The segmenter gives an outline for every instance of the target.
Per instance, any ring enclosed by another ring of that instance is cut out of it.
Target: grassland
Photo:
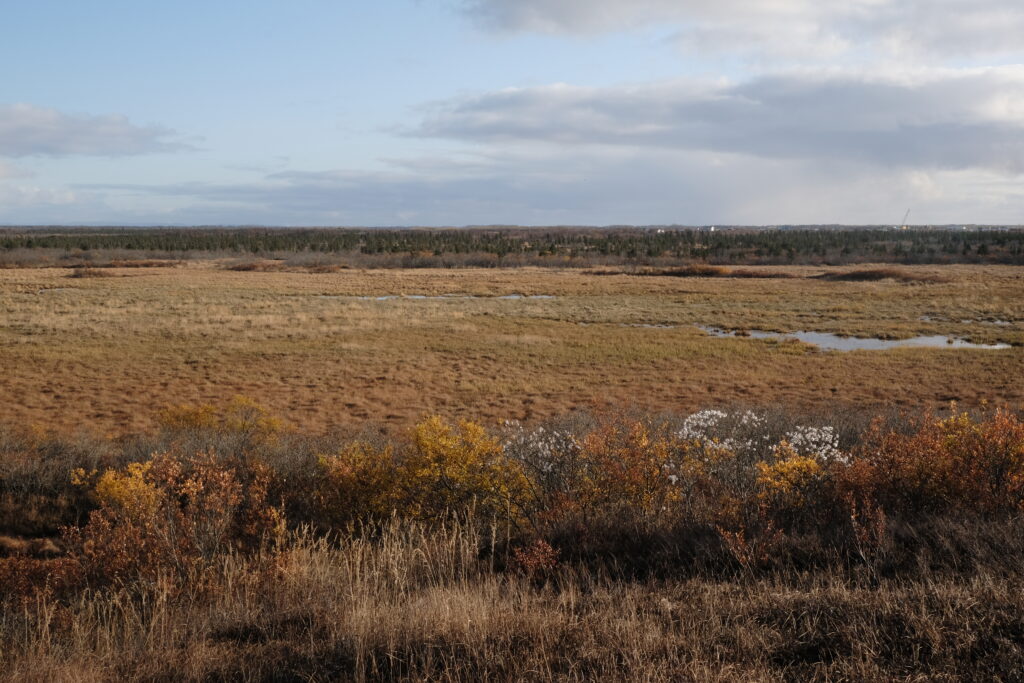
[[[112,262],[98,267],[0,268],[0,680],[630,680],[1012,680],[1024,666],[1024,420],[1024,270],[999,265],[717,266],[700,265],[360,270],[258,258]],[[811,331],[891,339],[938,334],[1012,346],[1004,350],[924,348],[838,353],[793,341],[708,335],[701,329]]]
[[[198,260],[160,268],[110,268],[84,272],[63,268],[0,269],[0,422],[115,433],[150,428],[160,409],[181,402],[220,402],[235,394],[254,396],[294,426],[316,430],[370,420],[405,426],[430,413],[483,419],[538,419],[576,409],[630,405],[649,411],[686,411],[711,406],[784,404],[804,411],[822,405],[883,409],[991,402],[1020,406],[1024,396],[1024,271],[1010,266],[899,266],[905,277],[853,282],[835,276],[868,267],[757,267],[762,277],[699,277],[645,276],[613,269],[340,270],[328,273],[232,271],[224,261]],[[781,331],[808,330],[891,338],[938,334],[1017,345],[1006,351],[925,349],[830,353],[797,342],[709,337],[697,325]]]

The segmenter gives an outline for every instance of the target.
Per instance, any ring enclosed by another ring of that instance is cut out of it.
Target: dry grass
[[[59,546],[53,539],[41,538],[24,538],[0,534],[0,557],[4,557],[20,555],[25,555],[39,558],[54,557],[62,553]]]
[[[301,534],[284,554],[273,558],[228,556],[207,580],[206,598],[180,599],[165,586],[84,595],[65,606],[44,600],[0,614],[0,677],[21,681],[76,680],[648,680],[1005,680],[1024,665],[1024,601],[1019,577],[994,575],[866,582],[835,573],[716,582],[702,579],[631,583],[612,581],[566,569],[541,586],[522,576],[494,573],[476,551],[488,541],[472,528],[460,525],[429,533],[417,526],[391,526],[371,540],[349,539],[334,546]]]
[[[215,403],[238,393],[257,397],[293,424],[316,429],[370,419],[405,425],[428,413],[497,418],[536,419],[582,407],[636,404],[639,408],[685,411],[708,405],[781,403],[807,409],[827,400],[850,406],[939,406],[954,398],[968,405],[1001,400],[1017,406],[1024,398],[1024,352],[914,349],[887,352],[821,353],[806,345],[744,338],[712,339],[694,325],[785,331],[802,329],[890,338],[942,333],[984,342],[1024,343],[1024,275],[1019,268],[962,266],[903,268],[921,276],[941,275],[950,281],[913,285],[893,280],[854,282],[815,279],[822,268],[778,268],[787,278],[636,277],[538,269],[340,271],[336,273],[230,272],[215,263],[194,262],[179,268],[134,269],[132,276],[68,281],[64,268],[0,271],[0,341],[5,365],[0,377],[0,420],[112,431],[148,428],[160,407],[182,401]],[[372,300],[379,295],[472,295],[478,298]],[[554,295],[553,299],[501,299],[507,295]]]

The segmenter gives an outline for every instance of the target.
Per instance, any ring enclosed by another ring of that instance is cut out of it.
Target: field
[[[649,411],[684,411],[713,406],[781,404],[808,411],[822,404],[880,410],[896,407],[941,407],[954,400],[971,407],[988,402],[1020,406],[1024,396],[1024,272],[1013,266],[899,266],[885,280],[822,279],[872,267],[758,267],[759,277],[681,277],[631,274],[618,269],[491,269],[341,270],[329,273],[232,271],[221,261],[198,260],[160,268],[109,268],[80,271],[64,268],[0,269],[0,421],[119,433],[152,427],[160,409],[183,402],[220,402],[238,394],[255,397],[294,426],[315,430],[368,421],[407,425],[430,413],[483,419],[538,419],[578,409],[630,406]],[[738,330],[813,331],[892,338],[938,334],[1017,345],[1009,350],[898,349],[889,351],[825,352],[799,342],[744,338],[712,338],[696,325]]]
[[[59,265],[30,259],[0,274],[0,681],[623,680],[1017,680],[1024,667],[1024,269],[1010,265],[608,263],[581,267],[359,269],[295,258],[133,258]],[[758,337],[758,332],[810,331],[889,340],[938,335],[1002,347],[827,351],[793,339]]]

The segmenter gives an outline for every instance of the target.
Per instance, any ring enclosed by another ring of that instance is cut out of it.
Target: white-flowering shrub
[[[519,421],[506,421],[504,424],[505,432],[502,439],[502,443],[505,455],[530,465],[542,472],[551,472],[555,467],[559,458],[575,454],[580,445],[569,431],[547,428],[540,426],[528,431]]]
[[[767,429],[767,418],[763,415],[750,410],[732,414],[717,410],[710,409],[700,411],[685,418],[675,435],[680,439],[688,441],[711,442],[720,447],[738,453],[745,453],[768,446],[773,440]]]
[[[799,426],[785,434],[785,440],[797,454],[810,457],[815,457],[824,462],[839,462],[844,463],[848,461],[848,455],[840,449],[839,437],[834,428],[830,426],[819,427]]]
[[[709,409],[697,412],[685,418],[680,428],[677,432],[677,437],[683,440],[706,441],[717,437],[716,430],[720,422],[728,417],[728,413],[718,410]]]

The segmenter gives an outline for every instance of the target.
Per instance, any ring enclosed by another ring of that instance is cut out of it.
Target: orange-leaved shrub
[[[735,453],[713,441],[686,439],[674,434],[663,425],[654,425],[638,420],[606,420],[563,445],[557,452],[547,449],[542,460],[533,467],[542,473],[537,478],[541,507],[536,518],[540,523],[598,525],[663,523],[686,515],[692,515],[708,506],[708,499],[722,497],[733,484],[734,476],[719,476],[734,469]]]
[[[267,494],[272,472],[263,464],[240,458],[222,458],[211,452],[184,456],[173,453],[156,454],[144,463],[133,463],[122,469],[109,469],[102,473],[77,470],[73,476],[78,485],[91,488],[99,507],[91,513],[86,526],[66,529],[65,542],[76,551],[86,580],[91,585],[101,585],[134,577],[154,579],[162,575],[188,575],[191,571],[211,565],[219,554],[230,550],[251,551],[279,539],[284,530],[284,512],[269,501]]]
[[[958,510],[984,514],[997,513],[1015,513],[1024,510],[1024,425],[1018,417],[1001,408],[981,420],[956,410],[950,417],[942,418],[929,414],[914,421],[908,431],[885,430],[877,421],[868,431],[849,465],[838,473],[841,492],[861,500],[875,500],[891,513],[912,514]]]
[[[679,489],[673,485],[671,470],[675,467],[678,455],[671,440],[663,434],[659,434],[640,421],[605,423],[583,437],[580,446],[580,474],[575,483],[572,500],[585,517],[598,514],[608,519],[639,519],[664,516],[675,512],[680,495]]]
[[[43,559],[25,556],[0,557],[0,604],[12,599],[25,606],[34,601],[43,598],[62,598],[82,588],[84,578],[81,564],[75,556]]]

